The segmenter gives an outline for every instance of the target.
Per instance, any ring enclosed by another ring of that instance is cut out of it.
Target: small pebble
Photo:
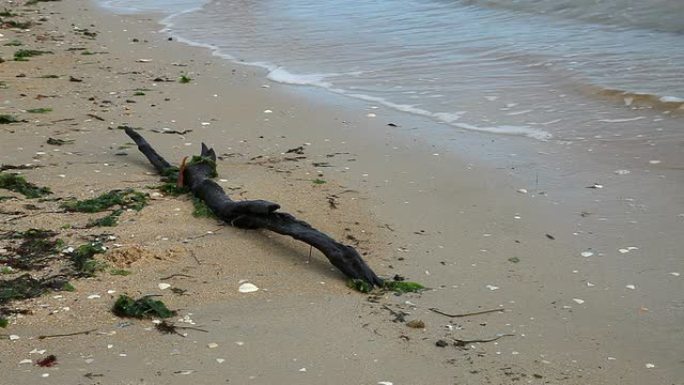
[[[217,363],[221,364],[225,362],[225,359],[221,358],[217,358],[216,361]]]
[[[208,348],[213,349],[218,347],[218,344],[216,343],[212,343],[214,342],[210,343],[207,346]]]
[[[627,286],[626,284],[626,288],[631,290],[635,290],[636,288],[636,286],[632,284],[628,284]]]
[[[650,369],[655,368],[655,365],[652,363],[647,363],[645,364],[646,368]]]
[[[586,258],[590,257],[594,255],[594,253],[590,251],[585,251],[580,253],[581,256]]]
[[[573,298],[573,301],[577,303],[578,304],[583,304],[585,301],[582,299],[577,298]]]

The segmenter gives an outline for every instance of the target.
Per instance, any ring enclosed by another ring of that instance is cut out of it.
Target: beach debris
[[[603,189],[604,187],[603,185],[598,183],[597,183],[592,184],[594,185],[588,186],[585,188],[596,189]]]
[[[258,291],[259,289],[257,286],[251,283],[247,282],[240,284],[238,291],[241,293],[250,293]]]
[[[55,138],[49,137],[47,141],[47,144],[53,145],[60,146],[67,144],[73,143],[75,141],[73,140],[66,140]]]
[[[14,341],[20,339],[20,336],[16,335],[12,334],[14,335],[9,335],[8,339],[11,341]]]
[[[406,323],[406,326],[411,327],[409,328],[423,329],[426,327],[425,322],[421,320],[415,319],[417,320],[412,320]]]
[[[173,316],[177,313],[168,309],[162,301],[154,300],[152,295],[144,296],[136,300],[126,295],[120,295],[119,297],[113,306],[112,311],[114,314],[120,317],[139,318],[151,318],[155,317],[164,318],[168,318]]]
[[[15,116],[7,114],[0,114],[0,124],[9,124],[22,122],[22,120],[17,119]]]
[[[30,199],[39,198],[53,193],[48,187],[39,187],[29,182],[21,175],[12,173],[0,172],[0,189],[5,189],[19,193]]]
[[[184,84],[190,83],[193,80],[186,74],[181,74],[181,75],[178,80],[179,83]]]
[[[582,304],[586,302],[582,299],[576,298],[571,299],[576,303],[578,304]]]
[[[173,134],[184,135],[193,131],[192,129],[188,129],[184,130],[181,131],[172,129],[167,127],[164,127],[160,129],[151,129],[152,132],[166,134]]]
[[[28,58],[52,53],[51,51],[45,51],[29,49],[20,49],[14,52],[14,60],[17,61],[28,61]]]
[[[437,308],[429,308],[429,310],[442,315],[452,318],[460,318],[480,315],[492,313],[497,312],[503,312],[506,310],[503,308],[501,308],[486,310],[471,312],[457,314],[451,313],[447,313],[442,311]]]
[[[225,362],[225,359],[223,358],[216,358],[216,362],[220,364],[221,364]]]
[[[393,385],[393,383],[389,381],[381,381],[377,383],[379,384],[377,385]]]
[[[517,190],[515,190],[519,193],[523,194],[527,194],[528,192],[528,190],[524,188],[520,188]]]
[[[499,287],[494,285],[489,284],[485,286],[485,287],[491,291],[494,291],[499,289]]]
[[[218,344],[213,342],[212,343],[208,343],[207,346],[209,349],[213,349],[218,347]]]
[[[629,170],[624,169],[620,169],[613,172],[617,175],[627,175],[631,173],[631,171]]]
[[[651,369],[656,367],[655,364],[651,363],[646,363],[645,366],[647,369]]]
[[[514,263],[518,263],[520,262],[520,258],[518,257],[511,257],[507,259],[509,262]]]
[[[392,316],[394,316],[394,319],[392,319],[392,322],[398,323],[402,323],[406,322],[405,317],[409,315],[409,314],[402,311],[396,311],[391,308],[387,305],[383,305],[382,307],[388,311],[389,311]]]
[[[633,284],[627,284],[629,285],[624,286],[628,289],[632,290],[636,290],[636,286]]]
[[[139,211],[147,205],[148,195],[131,189],[120,190],[116,189],[102,194],[95,198],[83,200],[70,200],[62,203],[61,207],[70,212],[75,212],[94,213],[104,211],[116,206],[119,206],[104,217],[91,220],[85,227],[112,227],[117,225],[119,216],[123,214],[124,211],[129,209]]]
[[[53,111],[52,108],[36,108],[32,109],[27,109],[26,112],[29,113],[39,114],[51,112]]]
[[[516,336],[513,334],[498,334],[498,335],[492,338],[484,339],[477,339],[467,340],[451,338],[454,342],[453,345],[457,347],[467,348],[468,345],[475,343],[484,343],[493,342],[498,340],[504,337],[509,337]]]
[[[630,246],[629,247],[621,248],[617,250],[622,254],[625,254],[630,252],[631,251],[637,250],[639,249],[638,247]]]
[[[327,257],[329,261],[350,279],[363,279],[372,286],[382,286],[383,282],[368,266],[357,251],[353,247],[342,244],[290,214],[277,212],[281,205],[263,200],[233,201],[226,195],[224,189],[211,179],[217,177],[215,151],[202,144],[200,156],[194,156],[182,172],[170,164],[156,152],[144,138],[128,126],[125,131],[160,174],[168,178],[175,175],[177,181],[182,174],[182,186],[187,186],[196,197],[204,197],[203,202],[222,220],[233,226],[244,229],[257,229],[262,228],[295,238],[317,248]]]
[[[669,274],[673,276],[678,277],[680,276],[680,273],[678,272],[670,272]]]
[[[159,282],[158,287],[160,290],[164,290],[169,288],[173,285],[166,283],[160,283]]]
[[[393,292],[396,294],[400,294],[412,292],[419,292],[426,289],[424,286],[416,282],[405,281],[403,280],[385,280],[380,288],[381,291],[388,291]],[[369,293],[373,290],[373,286],[369,285],[366,281],[358,279],[351,279],[347,281],[347,286],[360,292],[365,293]]]
[[[435,344],[437,347],[441,347],[443,348],[447,346],[448,346],[448,342],[442,339],[439,340],[435,342]]]
[[[584,251],[580,253],[581,256],[587,258],[592,256],[595,254],[591,251]]]

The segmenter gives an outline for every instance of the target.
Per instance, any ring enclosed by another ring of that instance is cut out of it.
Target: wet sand
[[[520,157],[501,153],[487,162],[476,162],[469,154],[517,147],[516,138],[463,141],[461,154],[452,143],[435,144],[414,129],[421,121],[380,108],[268,82],[259,70],[228,63],[201,49],[169,41],[148,16],[111,16],[85,1],[38,3],[38,13],[10,8],[32,20],[47,19],[28,31],[2,29],[2,43],[19,38],[27,47],[53,51],[25,62],[6,61],[2,67],[2,114],[13,114],[29,122],[0,126],[0,164],[38,164],[44,167],[22,172],[30,182],[50,187],[58,197],[91,197],[114,188],[131,187],[152,193],[159,179],[117,125],[135,126],[170,162],[198,152],[201,141],[213,146],[223,159],[218,162],[219,182],[237,199],[268,199],[363,252],[370,266],[385,278],[398,274],[432,288],[421,294],[368,296],[350,290],[341,274],[305,245],[264,232],[239,231],[210,219],[192,217],[190,200],[156,195],[143,211],[126,213],[115,228],[62,229],[64,224],[84,225],[90,215],[57,213],[57,203],[38,203],[17,199],[2,202],[3,212],[24,211],[30,216],[18,218],[3,213],[2,231],[39,227],[58,230],[70,246],[84,242],[88,235],[106,233],[109,264],[133,271],[127,278],[103,272],[94,278],[75,281],[76,291],[54,293],[20,304],[34,313],[14,319],[4,333],[20,338],[1,341],[0,367],[9,383],[106,384],[246,383],[419,384],[545,383],[554,384],[679,384],[684,376],[682,259],[680,254],[682,226],[681,170],[633,170],[628,174],[614,172],[619,166],[607,160],[602,167],[545,143],[534,143]],[[115,318],[109,310],[119,293],[134,295],[156,294],[179,313],[179,325],[194,325],[208,331],[184,330],[188,337],[158,334],[151,322]],[[47,369],[20,361],[49,355],[56,354],[59,365]],[[505,311],[460,318],[436,314],[430,307],[449,313],[466,313],[499,308]],[[40,340],[39,335],[69,333],[97,328],[88,335]],[[238,293],[240,280],[248,280],[261,289],[255,293]],[[484,340],[506,334],[498,341],[452,346],[455,340]],[[45,144],[48,136],[75,141],[58,148]],[[570,158],[580,171],[571,172],[553,166]],[[303,145],[305,158],[295,160],[285,151]],[[160,282],[186,291],[182,296],[158,288]],[[153,132],[166,128],[192,131],[182,135]],[[29,114],[24,109],[52,107],[48,114]],[[17,47],[2,46],[2,58],[8,59]],[[409,328],[405,322],[423,320],[425,329]],[[184,73],[193,80],[185,85],[177,81]],[[25,210],[25,203],[37,204],[40,210]],[[403,323],[392,313],[407,312]],[[606,188],[585,188],[599,182]],[[334,194],[336,209],[328,203]]]

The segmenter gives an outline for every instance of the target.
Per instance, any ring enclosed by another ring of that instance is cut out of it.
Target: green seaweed
[[[400,294],[412,292],[420,292],[426,289],[423,285],[415,282],[392,280],[384,280],[381,290],[386,291],[393,292],[396,294]],[[359,279],[351,279],[347,281],[347,286],[360,292],[365,293],[369,293],[373,291],[373,286],[365,280]]]
[[[113,269],[109,271],[110,275],[123,276],[127,276],[131,274],[132,274],[132,272],[128,270],[120,269]]]
[[[105,266],[104,262],[98,261],[93,258],[96,254],[103,253],[105,249],[100,242],[95,242],[82,245],[71,253],[70,259],[76,272],[80,275],[85,276],[94,276],[96,272],[103,270]]]
[[[144,96],[146,95],[145,92],[141,91],[137,91],[132,95],[137,96]]]
[[[347,281],[347,286],[360,292],[365,293],[369,293],[373,290],[373,286],[371,284],[364,280],[360,279],[351,279]]]
[[[20,193],[21,194],[28,198],[38,198],[52,193],[50,189],[46,187],[39,187],[25,180],[23,176],[16,174],[0,172],[0,188]]]
[[[26,58],[38,56],[45,54],[49,54],[53,52],[49,51],[46,51],[27,49],[20,49],[14,53],[14,60],[17,61],[24,61],[28,59]]]
[[[25,5],[28,6],[36,5],[41,2],[51,2],[62,1],[60,0],[30,0],[26,2]]]
[[[215,215],[211,209],[207,206],[205,202],[198,198],[193,195],[192,200],[194,208],[192,215],[195,217],[200,217],[215,218]]]
[[[86,227],[90,228],[91,227],[113,227],[117,225],[119,216],[123,213],[123,210],[119,209],[107,215],[107,216],[89,221]]]
[[[74,140],[66,140],[55,138],[50,137],[47,141],[47,144],[60,146],[65,144],[69,144],[74,142]]]
[[[20,46],[24,44],[19,40],[15,39],[14,39],[4,44],[4,46]]]
[[[212,159],[208,157],[198,156],[193,156],[189,162],[188,161],[187,166],[189,166],[201,164],[205,164],[210,166],[211,168],[211,172],[209,176],[212,178],[216,178],[218,175],[216,162]]]
[[[426,289],[423,285],[415,282],[405,281],[392,281],[386,280],[383,285],[383,289],[394,292],[400,294],[411,292],[420,292]]]
[[[192,80],[193,79],[186,75],[188,74],[182,74],[179,79],[178,81],[182,84],[186,84],[191,82]]]
[[[0,20],[0,23],[4,26],[9,28],[28,29],[32,25],[32,21],[27,21],[23,22],[14,20]]]
[[[317,179],[312,180],[312,183],[316,185],[319,185],[327,183],[328,182],[322,179],[317,178]]]
[[[164,193],[168,195],[177,196],[185,194],[189,192],[189,188],[186,186],[178,187],[176,182],[167,182],[160,185],[155,187],[155,188]]]
[[[35,109],[30,109],[26,110],[26,112],[31,113],[44,113],[51,112],[52,110],[52,108],[33,108]]]
[[[0,280],[0,304],[5,304],[13,300],[18,300],[32,298],[40,296],[51,290],[58,291],[64,290],[64,287],[69,283],[62,278],[58,277],[52,277],[38,280],[34,278],[29,274],[25,274],[10,280]]]
[[[6,318],[0,317],[0,328],[5,328],[9,325],[9,321]]]
[[[21,122],[15,116],[6,114],[0,114],[0,124],[8,124]]]
[[[38,229],[30,229],[23,232],[15,232],[9,236],[13,239],[22,239],[20,246],[9,248],[15,255],[4,260],[3,262],[10,267],[25,270],[36,270],[45,267],[47,262],[55,257],[63,245],[62,241],[54,238],[57,233],[48,230]]]
[[[112,312],[119,317],[138,318],[153,318],[157,317],[162,318],[168,318],[174,316],[177,312],[169,310],[163,302],[151,298],[151,296],[145,296],[136,300],[126,295],[120,295],[112,308]]]
[[[15,17],[19,15],[14,13],[13,13],[9,10],[6,8],[2,11],[0,11],[0,17]]]
[[[119,206],[125,209],[131,209],[139,211],[147,204],[147,195],[141,192],[136,191],[132,189],[127,189],[123,190],[112,190],[102,194],[95,198],[83,200],[73,200],[62,203],[61,207],[68,211],[75,212],[95,213],[104,211],[114,206]]]

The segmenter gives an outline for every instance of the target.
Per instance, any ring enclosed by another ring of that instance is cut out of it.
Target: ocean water
[[[167,32],[184,42],[211,48],[217,56],[266,69],[269,80],[300,86],[316,87],[423,117],[452,129],[485,132],[495,135],[518,135],[537,140],[583,140],[588,137],[637,137],[653,140],[680,135],[684,112],[684,1],[680,0],[371,0],[343,1],[265,0],[261,1],[233,0],[196,1],[188,0],[102,0],[103,5],[118,12],[163,12]]]

